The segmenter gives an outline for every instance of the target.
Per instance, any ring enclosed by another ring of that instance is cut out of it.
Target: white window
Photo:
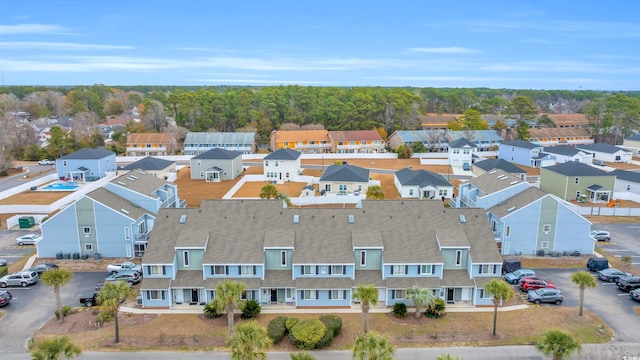
[[[342,191],[346,191],[347,189],[347,185],[343,184],[340,184],[339,186],[339,190]]]
[[[345,291],[343,290],[330,290],[329,293],[329,299],[334,300],[343,300],[345,297]]]
[[[409,189],[409,196],[413,196],[414,194],[414,193],[413,189]]]
[[[453,154],[459,154],[459,149],[453,149]]]
[[[150,274],[153,275],[163,275],[165,274],[165,270],[164,266],[154,265],[149,267],[150,269]]]
[[[265,166],[269,166],[269,161],[267,160],[265,160]]]
[[[139,234],[143,234],[146,233],[146,223],[144,222],[142,222],[138,224],[138,232]]]
[[[439,189],[439,196],[447,196],[448,192],[447,189]]]
[[[434,274],[435,271],[435,267],[432,265],[420,265],[419,268],[419,274]]]
[[[127,227],[125,227],[124,230],[124,236],[125,240],[130,240],[130,229]]]
[[[93,251],[93,245],[91,244],[84,244],[85,250],[85,251],[89,252]]]
[[[189,251],[183,251],[183,261],[184,267],[189,267]]]
[[[541,248],[544,249],[549,248],[549,241],[542,241],[541,244]]]
[[[200,173],[200,177],[203,178],[204,176],[204,171],[201,171]]]
[[[63,162],[63,166],[67,166],[67,162],[65,159]]]
[[[216,275],[228,275],[228,270],[227,266],[222,265],[212,266],[213,274]]]
[[[549,224],[544,224],[543,226],[543,230],[544,234],[549,234],[549,233],[551,229],[551,225]]]
[[[469,149],[463,149],[463,154],[469,154],[469,152],[470,154]]]
[[[302,274],[308,275],[311,274],[315,275],[316,273],[316,268],[315,266],[305,265],[302,269]]]
[[[479,274],[495,274],[497,269],[497,266],[495,265],[480,265],[479,268]]]
[[[366,266],[366,251],[361,251],[360,254],[360,265],[362,266]]]
[[[490,299],[493,297],[490,294],[483,289],[479,289],[479,297],[483,299]]]
[[[147,292],[147,299],[150,300],[163,300],[165,299],[165,295],[164,291],[156,290],[151,290]]]
[[[455,265],[457,266],[461,266],[462,258],[462,252],[461,250],[457,250],[456,253],[456,260]]]
[[[505,237],[508,238],[510,237],[511,227],[512,226],[508,225],[506,227],[505,233]]]
[[[631,190],[630,189],[630,185],[627,185],[626,188],[627,191]]]
[[[314,290],[304,290],[302,293],[302,299],[311,300],[315,300],[316,298],[316,291]]]
[[[242,265],[244,266],[240,266],[240,274],[243,275],[254,275],[255,273],[255,267],[253,266]]]
[[[287,266],[287,261],[286,263],[287,258],[287,254],[286,251],[281,251],[281,266]]]
[[[574,184],[579,184],[579,177],[575,177],[574,182]]]
[[[327,275],[328,273],[328,266],[318,266],[318,274],[323,275]]]
[[[275,161],[275,166],[278,167],[278,161]]]
[[[85,235],[91,234],[91,227],[87,226],[83,227],[83,234],[87,234]]]
[[[393,265],[391,271],[392,274],[407,274],[407,266],[405,265]]]
[[[405,298],[405,290],[392,290],[392,299],[401,300]]]
[[[330,274],[337,275],[341,275],[345,274],[345,267],[342,265],[335,265],[330,267]]]
[[[197,166],[201,166],[201,160],[197,160],[196,163]]]

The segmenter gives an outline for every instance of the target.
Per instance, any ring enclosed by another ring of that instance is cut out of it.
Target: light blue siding
[[[126,240],[123,231],[120,231],[123,227],[130,226],[133,221],[110,208],[106,207],[101,204],[94,202],[94,209],[96,220],[96,236],[98,243],[98,247],[97,251],[104,257],[128,257],[132,256],[132,252],[127,255],[127,244],[129,248],[133,252],[133,239]]]
[[[538,222],[540,207],[540,203],[536,202],[515,212],[504,218],[504,222],[500,230],[502,232],[503,250],[505,242],[509,242],[509,250],[510,254],[521,254],[531,255],[535,254],[537,244]],[[506,238],[506,227],[510,225],[510,236]]]
[[[432,274],[419,274],[419,267],[422,265],[405,265],[407,270],[407,274],[401,273],[396,273],[392,274],[392,269],[394,265],[384,265],[383,274],[384,278],[391,277],[441,277],[443,266],[440,264],[431,264],[434,269]],[[423,265],[429,265],[428,263]]]
[[[169,295],[169,290],[142,290],[142,300],[144,308],[150,308],[157,307],[166,308],[170,307],[171,303],[171,298]],[[152,299],[151,296],[152,293],[159,295],[157,299]]]
[[[510,162],[526,166],[531,166],[531,159],[532,149],[516,147],[510,145],[504,144],[499,144],[498,159],[503,159]]]
[[[356,248],[354,253],[355,257],[355,262],[356,270],[378,270],[382,268],[382,249],[358,249]],[[361,251],[365,251],[365,266],[361,265]]]
[[[556,223],[555,242],[556,251],[564,251],[577,250],[584,254],[593,254],[595,242],[588,236],[591,226],[591,224],[588,220],[559,203],[558,204],[558,220],[562,220]]]
[[[79,251],[79,240],[77,232],[68,231],[70,228],[77,229],[76,207],[74,203],[46,221],[41,224],[43,239],[37,243],[38,257],[45,258],[54,258],[58,252],[70,253]]]
[[[294,278],[311,277],[343,277],[354,278],[354,265],[343,265],[345,268],[345,274],[327,274],[319,274],[321,273],[313,274],[302,274],[303,265],[294,265]],[[330,265],[319,265],[322,266],[332,266]],[[311,266],[316,266],[315,264]]]
[[[343,293],[344,299],[329,299],[329,294],[331,290],[321,290],[310,290],[315,291],[317,295],[317,299],[304,299],[302,294],[304,290],[296,290],[297,300],[297,307],[344,307],[351,306],[351,289],[334,289]],[[346,291],[346,297],[344,295]]]
[[[154,198],[149,195],[151,194],[143,194],[136,192],[124,187],[117,184],[110,183],[106,183],[104,186],[107,190],[120,196],[141,207],[154,214],[158,213],[160,205],[159,199]]]
[[[283,249],[266,249],[265,252],[265,262],[266,270],[281,270],[286,269],[290,270],[292,267],[291,261],[292,259],[292,250],[288,249],[287,250]],[[281,260],[281,251],[286,251],[286,265],[282,267]]]
[[[97,176],[104,177],[107,172],[116,172],[117,167],[115,154],[113,154],[101,159],[57,159],[56,166],[58,177],[66,177],[69,171],[78,171],[78,168],[83,167],[88,169],[88,174],[91,176]]]
[[[474,294],[473,300],[476,306],[477,306],[493,305],[493,301],[492,297],[486,298],[481,297],[482,289],[475,289]]]
[[[241,274],[241,265],[219,265],[221,266],[225,266],[228,274],[214,274],[214,265],[205,264],[204,269],[205,274],[205,278],[259,278],[263,278],[264,266],[255,264],[253,265],[250,264],[245,266],[251,266],[255,267],[255,274],[247,274],[245,275]]]
[[[472,264],[471,267],[471,277],[484,277],[499,276],[501,275],[501,271],[502,265],[501,263],[498,263],[494,264]],[[484,272],[480,273],[480,267],[483,265],[488,265],[489,269],[489,271],[495,271],[494,273],[490,273]]]
[[[176,252],[177,264],[178,270],[195,270],[202,271],[202,261],[204,253],[204,250],[198,249],[177,249]],[[184,259],[185,261],[184,251],[188,251],[189,255],[189,266],[185,266]]]
[[[153,266],[149,264],[145,264],[143,267],[143,274],[145,278],[172,278],[172,274],[174,273],[173,266],[171,265],[156,265],[158,266],[162,266],[164,269],[164,273],[154,274],[151,273],[151,266]]]

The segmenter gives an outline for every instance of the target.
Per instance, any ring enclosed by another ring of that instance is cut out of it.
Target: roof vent
[[[499,180],[503,180],[508,178],[508,176],[507,176],[503,174],[504,175],[501,175],[497,177]]]
[[[300,216],[296,214],[297,215],[293,215],[293,222],[294,224],[298,224],[300,220]]]
[[[507,209],[507,212],[510,212],[516,209],[515,205],[514,207],[511,207]]]
[[[126,214],[127,214],[131,213],[125,209],[120,209],[120,211]]]
[[[138,170],[138,173],[144,175],[146,175],[146,172]]]
[[[184,214],[180,216],[179,223],[182,224],[186,223],[187,217],[187,216],[188,215]]]
[[[489,174],[492,174],[496,173],[496,170],[493,170],[489,171]]]
[[[459,214],[459,221],[462,223],[466,223],[466,218],[464,214]]]
[[[351,224],[355,223],[355,216],[353,214],[349,214],[348,217],[348,222]]]
[[[517,184],[518,182],[519,181],[515,180],[511,182],[510,181],[510,185]]]

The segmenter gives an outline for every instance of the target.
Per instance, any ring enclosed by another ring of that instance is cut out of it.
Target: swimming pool
[[[50,184],[42,188],[44,190],[60,190],[74,190],[78,188],[80,186],[75,182],[68,182],[60,183],[62,182],[58,182],[56,183]]]

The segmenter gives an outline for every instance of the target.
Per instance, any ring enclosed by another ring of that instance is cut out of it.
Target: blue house
[[[62,254],[75,254],[80,257],[88,257],[100,255],[102,257],[141,257],[146,248],[149,233],[154,225],[158,211],[162,208],[178,208],[185,205],[179,198],[177,186],[142,171],[128,172],[99,188],[88,193],[41,224],[43,239],[36,244],[38,257],[45,258],[52,258]]]
[[[450,142],[463,138],[475,144],[477,151],[489,151],[498,149],[499,144],[503,143],[503,138],[494,130],[465,130],[463,131],[447,131],[447,137]]]
[[[56,159],[56,167],[58,178],[63,179],[86,181],[96,180],[105,176],[107,172],[116,172],[117,167],[115,153],[103,148],[94,149],[88,148],[84,148],[75,152]]]
[[[554,252],[560,254],[577,250],[584,254],[593,254],[595,241],[589,236],[591,222],[569,208],[566,203],[554,195],[546,193],[534,187],[530,187],[524,191],[488,209],[487,213],[492,231],[503,255],[529,255],[541,253],[548,254]]]
[[[498,158],[514,163],[530,167],[538,168],[546,166],[551,166],[555,164],[555,160],[552,155],[542,153],[543,148],[527,141],[521,140],[513,140],[499,145]]]
[[[482,209],[443,209],[442,203],[434,201],[364,201],[356,208],[286,208],[281,201],[249,200],[204,200],[199,208],[161,209],[149,241],[150,245],[142,259],[144,278],[140,286],[143,306],[154,308],[175,308],[185,304],[200,305],[207,303],[216,297],[216,286],[226,279],[242,282],[246,285],[245,299],[255,299],[265,306],[273,304],[295,307],[347,308],[353,306],[352,293],[358,285],[373,285],[378,291],[377,307],[388,307],[398,302],[412,303],[406,299],[406,290],[415,285],[429,289],[447,301],[473,306],[490,304],[492,300],[480,295],[485,282],[500,277],[502,260]]]
[[[456,207],[466,207],[487,209],[531,187],[530,184],[521,178],[510,174],[503,170],[495,169],[466,182],[460,183],[458,187],[458,197],[450,203]]]

